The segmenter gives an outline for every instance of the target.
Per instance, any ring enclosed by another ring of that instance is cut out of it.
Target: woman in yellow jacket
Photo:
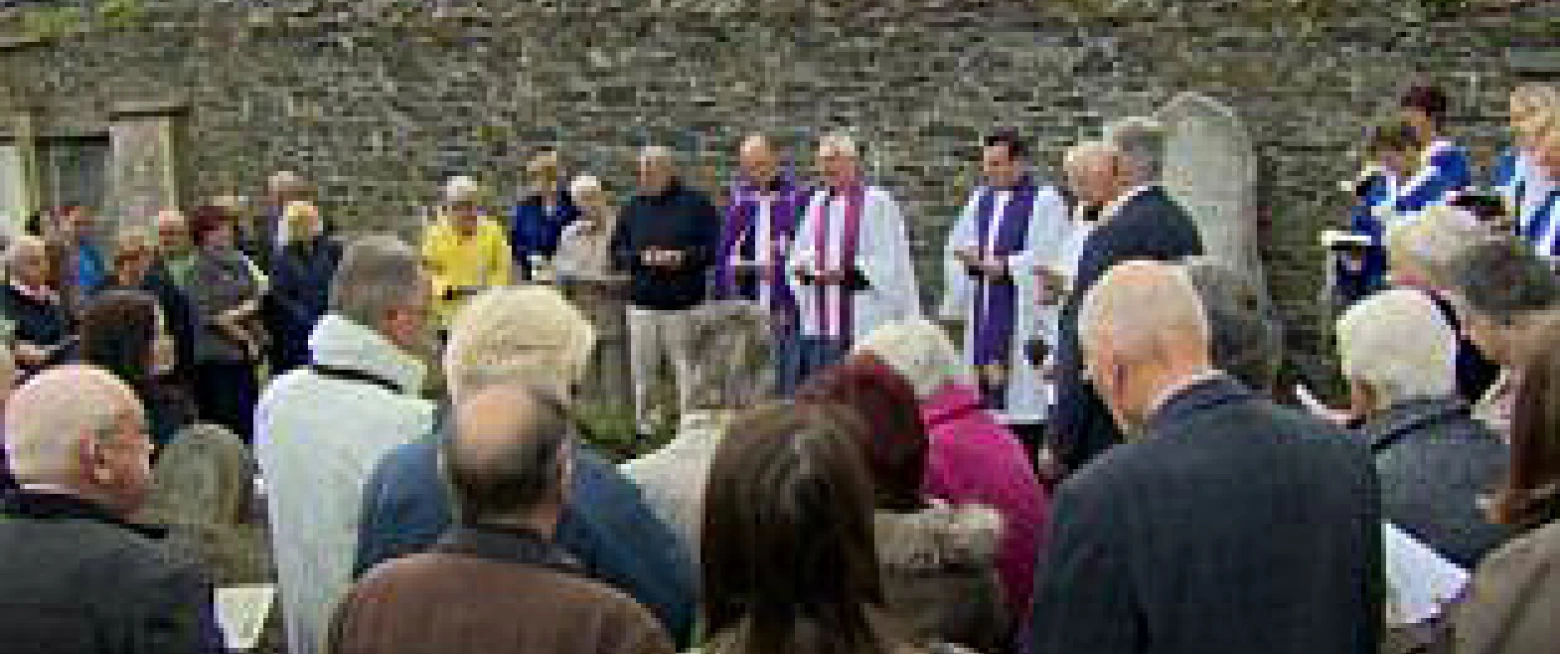
[[[481,187],[470,177],[454,177],[445,186],[445,206],[436,222],[427,228],[424,237],[422,254],[432,280],[434,314],[439,328],[444,328],[458,307],[468,298],[488,288],[510,285],[512,269],[511,254],[505,230],[499,222],[484,213],[479,206]]]

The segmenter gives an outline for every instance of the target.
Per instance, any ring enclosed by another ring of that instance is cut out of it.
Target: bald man
[[[13,555],[0,557],[0,642],[7,653],[187,653],[223,651],[213,612],[211,588],[196,562],[164,548],[161,531],[132,524],[128,520],[141,508],[152,486],[150,459],[153,446],[147,433],[145,412],[133,391],[114,375],[93,367],[65,366],[40,372],[11,396],[5,410],[5,452],[20,488],[0,499],[0,550]]]
[[[393,560],[370,571],[346,597],[332,630],[332,651],[340,654],[463,651],[575,654],[672,653],[672,643],[648,611],[617,590],[589,578],[575,560],[554,539],[573,472],[569,423],[558,400],[515,386],[496,386],[473,392],[454,412],[455,434],[442,445],[445,474],[460,510],[456,523],[430,551]]]
[[[739,154],[742,176],[733,187],[716,259],[715,292],[717,299],[738,300],[754,303],[768,310],[775,339],[774,353],[780,393],[789,394],[798,383],[797,302],[785,277],[787,256],[808,192],[780,170],[778,158],[768,138],[761,134],[752,134],[741,143]]]
[[[1209,330],[1194,287],[1179,265],[1129,260],[1107,271],[1082,300],[1078,327],[1089,377],[1129,441],[1103,454],[1062,483],[1053,506],[1053,538],[1041,561],[1029,635],[1037,653],[1271,654],[1364,653],[1376,651],[1384,613],[1380,496],[1368,451],[1353,438],[1310,417],[1272,404],[1210,364]]]

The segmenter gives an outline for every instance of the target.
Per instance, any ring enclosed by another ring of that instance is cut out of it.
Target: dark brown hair
[[[1422,148],[1422,144],[1412,124],[1400,115],[1378,120],[1371,125],[1366,134],[1366,152],[1372,158],[1379,158],[1384,152],[1404,152],[1416,155]]]
[[[1444,122],[1449,109],[1450,102],[1447,95],[1440,87],[1430,84],[1418,84],[1408,89],[1404,94],[1401,100],[1401,106],[1405,109],[1415,109],[1423,112],[1438,126]]]
[[[800,402],[838,404],[855,412],[868,429],[861,433],[860,445],[872,477],[877,509],[910,513],[925,506],[922,490],[930,437],[920,414],[918,401],[911,384],[876,356],[869,354],[853,354],[837,365],[823,371],[807,382],[796,394]]]
[[[1543,518],[1545,504],[1556,499],[1556,484],[1560,482],[1560,324],[1549,323],[1534,343],[1529,358],[1523,367],[1514,400],[1510,438],[1510,462],[1506,484],[1497,497],[1491,512],[1493,521],[1505,524],[1527,524]]]
[[[729,427],[714,456],[706,488],[701,544],[702,593],[705,624],[712,638],[705,651],[714,654],[882,654],[893,649],[892,639],[881,632],[874,616],[883,599],[874,538],[871,482],[856,442],[860,426],[852,415],[837,407],[771,403],[742,415]]]
[[[225,208],[213,205],[205,205],[197,208],[193,211],[189,222],[192,239],[195,245],[203,247],[206,239],[210,234],[223,226],[233,224],[234,216]]]
[[[83,362],[104,368],[135,388],[141,389],[152,380],[152,355],[157,335],[156,318],[158,308],[155,299],[147,293],[128,290],[107,291],[96,297],[88,304],[83,314],[80,330],[79,355]]]

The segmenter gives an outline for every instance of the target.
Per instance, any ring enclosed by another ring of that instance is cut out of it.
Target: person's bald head
[[[744,174],[755,183],[767,183],[772,181],[778,173],[778,159],[767,137],[759,132],[748,136],[742,141],[739,150],[739,163]]]
[[[1095,387],[1112,411],[1124,431],[1135,430],[1162,390],[1188,376],[1210,369],[1209,327],[1199,297],[1183,268],[1177,265],[1152,261],[1128,261],[1112,267],[1086,294],[1079,313],[1078,328],[1087,370]]]
[[[456,407],[454,435],[445,443],[444,462],[446,475],[455,496],[461,519],[467,524],[525,524],[551,533],[566,497],[570,466],[568,454],[570,427],[562,402],[542,392],[518,386],[494,386],[473,393]]]
[[[126,516],[138,510],[150,488],[150,456],[152,445],[145,429],[146,417],[138,397],[123,381],[107,371],[91,366],[71,365],[44,370],[13,392],[5,407],[5,450],[14,475],[22,483],[48,484],[67,489]]]
[[[160,250],[164,253],[175,255],[181,254],[191,248],[191,238],[189,222],[187,217],[181,210],[170,208],[159,212],[156,217],[156,226]]]

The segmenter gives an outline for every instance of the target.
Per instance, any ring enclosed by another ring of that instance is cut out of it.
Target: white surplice
[[[886,190],[875,186],[864,188],[857,246],[853,263],[845,261],[843,252],[846,223],[846,198],[822,192],[812,194],[792,242],[789,263],[792,274],[786,276],[797,298],[802,336],[841,339],[853,344],[884,323],[920,316],[921,310],[905,225],[899,206]],[[801,283],[796,272],[847,271],[854,266],[861,271],[868,284],[868,289],[853,293],[838,285],[815,286]],[[818,222],[820,208],[827,213],[824,255],[827,260],[820,260]],[[842,314],[847,302],[851,303],[853,318],[849,333],[843,333]]]
[[[1038,366],[1031,366],[1024,351],[1025,343],[1036,338],[1045,339],[1054,348],[1054,339],[1046,339],[1047,328],[1056,321],[1057,305],[1040,306],[1037,267],[1061,268],[1071,229],[1066,202],[1053,186],[1039,186],[1036,190],[1023,249],[1003,257],[1016,286],[1015,324],[1010,346],[1006,409],[997,413],[1000,419],[1011,424],[1031,424],[1044,421],[1051,394]],[[970,248],[988,256],[1007,216],[1006,208],[1012,197],[1012,191],[999,190],[992,204],[996,219],[988,230],[986,243],[979,243],[979,205],[988,188],[982,186],[973,192],[950,233],[944,252],[945,287],[939,314],[943,319],[964,321],[965,362],[973,362],[975,318],[978,285],[954,253],[961,248]]]

